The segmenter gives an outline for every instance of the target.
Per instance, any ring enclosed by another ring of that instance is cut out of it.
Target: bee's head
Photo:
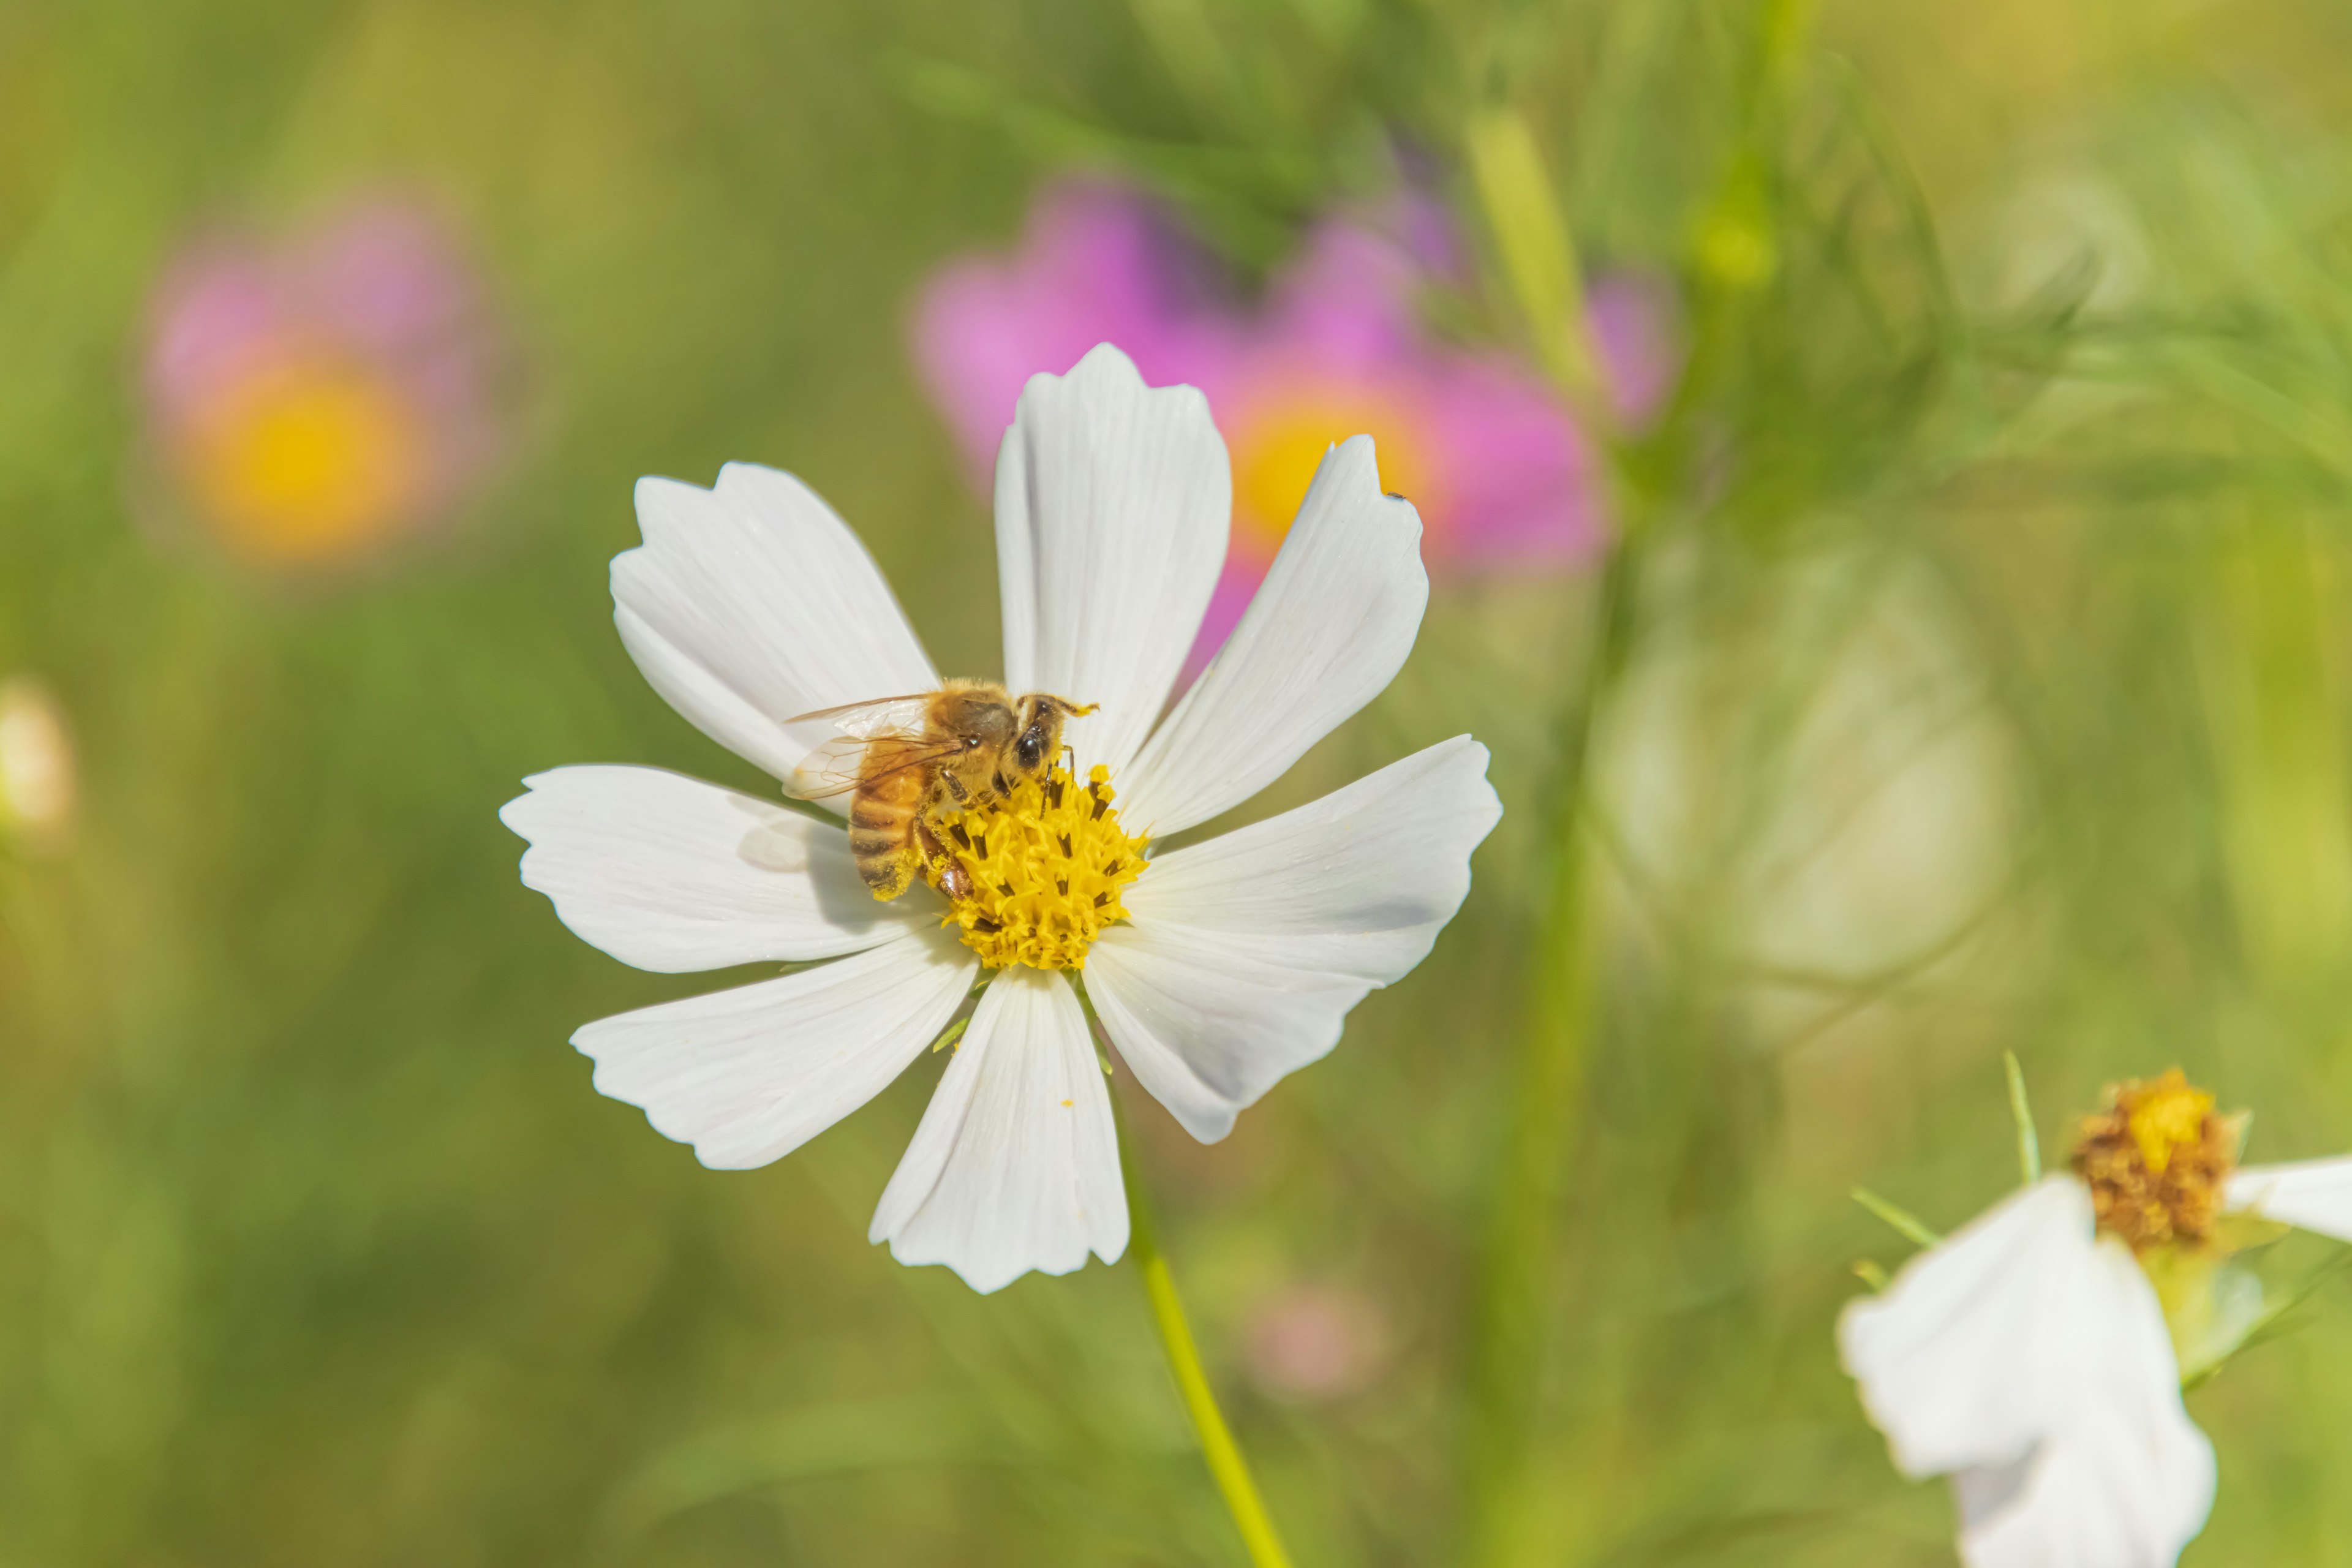
[[[1061,751],[1063,728],[1067,719],[1095,711],[1097,704],[1080,706],[1055,696],[1039,693],[1023,697],[1020,703],[1020,729],[1011,752],[1011,763],[1024,777],[1040,773]]]

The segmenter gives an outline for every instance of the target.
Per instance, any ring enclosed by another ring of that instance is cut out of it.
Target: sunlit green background
[[[1845,1195],[1862,1183],[1949,1226],[2015,1180],[2000,1052],[2019,1054],[2052,1149],[2107,1079],[2179,1064],[2255,1112],[2253,1152],[2276,1159],[2352,1149],[2352,12],[2328,0],[1822,0],[1467,5],[1436,0],[257,4],[0,5],[0,671],[46,681],[79,749],[79,816],[62,843],[0,842],[0,1565],[1232,1563],[1240,1560],[1124,1268],[1023,1281],[992,1299],[866,1247],[866,1223],[938,1067],[772,1169],[716,1174],[590,1088],[577,1024],[716,983],[635,973],[574,941],[520,882],[498,808],[527,773],[570,761],[637,762],[770,788],[662,706],[613,635],[604,563],[635,541],[631,482],[753,458],[803,475],[865,534],[944,669],[994,674],[994,580],[985,514],[908,368],[906,303],[942,258],[1011,237],[1037,180],[1077,162],[1147,179],[1249,268],[1276,265],[1306,217],[1376,183],[1391,133],[1423,147],[1445,195],[1468,115],[1509,101],[1535,121],[1579,237],[1596,260],[1670,280],[1703,353],[1676,437],[1635,457],[1654,514],[1631,672],[1601,736],[1600,1034],[1573,1146],[1544,1394],[1542,1562],[1575,1564],[1948,1563],[1947,1495],[1898,1481],[1836,1367],[1829,1333],[1855,1260],[1905,1250]],[[1458,1540],[1473,1267],[1528,969],[1531,878],[1554,711],[1584,657],[1588,583],[1444,584],[1399,686],[1252,809],[1289,804],[1465,726],[1493,744],[1507,816],[1433,957],[1211,1150],[1128,1095],[1212,1369],[1302,1565],[1442,1563]],[[202,224],[280,225],[380,184],[430,192],[473,245],[523,372],[508,462],[452,534],[329,580],[261,574],[139,522],[139,338],[158,269]],[[2352,1562],[2352,1314],[2338,1287],[2189,1401],[2221,1452],[2221,1499],[2189,1563]],[[1267,1305],[1311,1286],[1375,1326],[1358,1386],[1324,1401],[1281,1396],[1244,1353]],[[2262,1264],[2284,1287],[2326,1257],[2298,1240]],[[1458,329],[1508,334],[1499,304]]]

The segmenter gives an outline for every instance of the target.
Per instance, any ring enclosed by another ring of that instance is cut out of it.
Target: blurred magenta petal
[[[194,239],[166,268],[153,292],[143,378],[152,447],[188,511],[228,551],[264,565],[310,566],[352,558],[442,520],[487,472],[505,436],[497,374],[501,345],[476,277],[448,230],[424,206],[386,198],[356,205],[282,242],[224,232]]]
[[[951,263],[934,276],[919,301],[914,326],[915,351],[924,379],[963,449],[988,471],[1024,385],[1033,374],[1066,371],[1098,342],[1115,341],[1135,360],[1148,381],[1164,383],[1166,365],[1183,355],[1180,340],[1194,312],[1184,297],[1189,248],[1151,206],[1109,186],[1077,183],[1052,190],[1036,205],[1022,250],[1009,263],[977,257]]]
[[[1204,391],[1234,460],[1235,526],[1230,559],[1195,653],[1195,666],[1223,641],[1267,566],[1327,447],[1360,432],[1374,436],[1385,486],[1415,500],[1425,525],[1424,552],[1435,572],[1578,567],[1606,531],[1590,449],[1544,382],[1508,353],[1447,344],[1427,329],[1418,305],[1425,287],[1459,275],[1462,247],[1443,206],[1417,194],[1317,225],[1255,303],[1244,302],[1203,248],[1148,199],[1117,187],[1091,182],[1052,187],[1037,202],[1020,247],[1010,256],[963,258],[934,275],[913,312],[913,348],[921,375],[977,477],[987,476],[1021,388],[1032,374],[1064,371],[1099,341],[1118,342],[1152,384],[1190,383]],[[1592,328],[1622,413],[1644,419],[1664,401],[1674,373],[1661,293],[1638,283],[1605,280],[1593,289]]]
[[[194,246],[171,266],[155,292],[145,378],[152,413],[169,426],[192,418],[214,386],[250,372],[283,335],[282,315],[267,270],[241,248],[215,243]]]

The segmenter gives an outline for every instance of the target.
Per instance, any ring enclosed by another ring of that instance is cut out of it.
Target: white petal
[[[502,807],[500,820],[531,844],[520,861],[524,885],[549,896],[563,923],[584,940],[626,963],[665,973],[705,970],[764,960],[806,961],[861,951],[914,929],[937,911],[915,898],[880,904],[864,888],[841,828],[768,802],[659,769],[593,764],[551,770],[526,779],[530,792]]]
[[[652,1125],[667,1137],[692,1144],[704,1165],[718,1169],[755,1168],[788,1153],[874,1097],[937,1037],[968,994],[977,958],[949,933],[933,931],[906,937],[820,967],[744,986],[632,1012],[590,1024],[574,1034],[572,1044],[597,1062],[593,1085],[602,1094],[643,1107]]]
[[[2352,1157],[2333,1157],[2277,1165],[2243,1167],[2231,1174],[2225,1190],[2225,1203],[2231,1209],[2252,1209],[2268,1218],[2347,1241],[2352,1241]]]
[[[1089,995],[1136,1078],[1197,1138],[1211,1142],[1228,1133],[1236,1114],[1287,1073],[1328,1053],[1339,1039],[1345,1014],[1371,989],[1395,981],[1419,963],[1468,891],[1468,856],[1499,819],[1501,806],[1485,776],[1486,749],[1460,736],[1407,758],[1308,805],[1156,859],[1123,897],[1133,923],[1110,929],[1092,947],[1086,972]]]
[[[1426,604],[1429,587],[1420,556],[1421,521],[1410,502],[1382,494],[1371,437],[1359,435],[1327,454],[1273,566],[1223,649],[1118,781],[1123,819],[1159,837],[1209,819],[1253,795],[1287,770],[1307,750],[1387,687],[1411,651]]]
[[[1189,386],[1148,389],[1127,355],[1105,343],[1089,352],[1066,377],[1040,374],[1029,380],[999,454],[995,501],[1006,680],[1015,694],[1038,689],[1103,707],[1100,714],[1072,721],[1066,733],[1084,772],[1097,762],[1122,773],[1163,708],[1200,626],[1226,552],[1231,499],[1228,457],[1202,394]]]
[[[889,1241],[895,1258],[906,1264],[945,1263],[980,1292],[994,1291],[1031,1269],[1058,1276],[1083,1267],[1089,1247],[1108,1263],[1122,1256],[1129,1232],[1110,1103],[1089,1030],[1075,994],[1058,974],[1013,967],[992,981],[877,1209],[869,1239]]]
[[[2053,1428],[2066,1399],[2066,1361],[2084,1331],[2073,1314],[2083,1295],[2079,1286],[2095,1251],[2093,1210],[2087,1190],[2072,1176],[2059,1173],[2012,1195],[1906,1264],[1885,1292],[1849,1302],[1837,1327],[1841,1357],[1872,1420],[1887,1436],[1897,1468],[1915,1478],[2017,1461]]]
[[[2158,1299],[2144,1273],[2121,1242],[2099,1241],[2078,1283],[2075,1316],[2084,1326],[2064,1368],[2068,1398],[2057,1414],[2059,1423],[2025,1459],[2011,1465],[1965,1471],[1954,1479],[1961,1512],[1960,1550],[1969,1568],[2169,1568],[2206,1521],[2217,1478],[2211,1445],[2188,1417],[2179,1394],[2178,1367]]]
[[[611,570],[616,620],[625,646],[648,680],[680,713],[714,740],[781,778],[832,731],[827,724],[789,727],[782,721],[824,707],[934,689],[939,679],[868,552],[824,502],[790,474],[739,462],[726,466],[711,491],[655,477],[639,480],[635,500],[645,544],[615,557]]]

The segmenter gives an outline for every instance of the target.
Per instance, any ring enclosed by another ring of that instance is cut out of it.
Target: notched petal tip
[[[643,1108],[649,1123],[665,1137],[692,1145],[699,1161],[711,1169],[749,1169],[779,1160],[867,1101],[928,1047],[961,1004],[977,966],[954,941],[926,932],[769,981],[649,1007],[592,1022],[573,1033],[572,1045],[596,1064],[592,1079],[599,1094]]]
[[[919,910],[878,905],[865,891],[842,833],[780,805],[654,767],[585,763],[533,775],[528,793],[501,807],[501,821],[528,842],[520,865],[523,885],[548,897],[563,924],[593,946],[633,966],[660,973],[684,973],[765,961],[794,962],[840,956],[901,937],[926,923]]]
[[[1082,767],[1102,763],[1122,776],[1172,690],[1213,594],[1226,553],[1231,515],[1231,462],[1202,395],[1193,387],[1149,387],[1126,355],[1108,343],[1091,351],[1066,377],[1041,374],[1027,382],[1001,449],[994,492],[1005,679],[1016,690],[1053,690],[1101,707],[1097,714],[1073,720],[1065,733]]]
[[[1282,1077],[1328,1055],[1341,1039],[1346,1015],[1371,990],[1397,982],[1423,959],[1470,890],[1469,857],[1500,817],[1500,803],[1485,776],[1486,748],[1464,735],[1425,750],[1305,806],[1159,858],[1129,897],[1131,924],[1107,931],[1089,955],[1087,986],[1099,1016],[1138,1079],[1200,1142],[1215,1142]]]
[[[1331,468],[1340,483],[1354,485],[1371,493],[1365,498],[1382,512],[1398,520],[1391,526],[1402,529],[1405,519],[1410,519],[1410,536],[1418,555],[1418,544],[1425,530],[1416,504],[1409,495],[1386,490],[1380,475],[1376,439],[1371,434],[1364,433],[1349,437],[1329,447],[1317,473],[1319,479],[1324,468]]]
[[[643,544],[614,556],[610,572],[615,621],[625,647],[653,688],[708,736],[780,778],[789,777],[814,741],[790,725],[791,716],[887,692],[930,689],[939,680],[871,555],[849,527],[805,484],[781,470],[739,463],[727,465],[709,490],[658,476],[640,479],[635,491]]]
[[[1475,782],[1465,788],[1462,808],[1472,820],[1482,824],[1473,842],[1473,847],[1484,841],[1503,816],[1505,808],[1489,775],[1492,759],[1489,748],[1465,732],[1439,744],[1449,747],[1459,746],[1465,760],[1464,765],[1466,771],[1475,765]]]
[[[1066,1274],[1084,1266],[1089,1251],[1111,1262],[1123,1254],[1129,1229],[1108,1094],[1076,996],[1058,975],[1017,969],[1003,972],[989,986],[873,1216],[868,1240],[887,1243],[901,1264],[944,1264],[982,1294],[994,1291],[1027,1272]]]
[[[1066,383],[1096,390],[1150,394],[1161,393],[1181,395],[1206,402],[1202,393],[1189,384],[1177,383],[1156,386],[1146,382],[1131,357],[1114,342],[1107,340],[1098,342],[1061,375],[1044,371],[1032,377],[1028,384],[1034,386],[1041,383]]]
[[[1207,820],[1247,799],[1289,769],[1314,743],[1360,711],[1388,686],[1411,653],[1425,613],[1430,587],[1420,554],[1421,525],[1416,509],[1381,492],[1371,439],[1358,436],[1327,452],[1270,570],[1223,648],[1140,751],[1132,773],[1122,778],[1134,820],[1164,836]]]

